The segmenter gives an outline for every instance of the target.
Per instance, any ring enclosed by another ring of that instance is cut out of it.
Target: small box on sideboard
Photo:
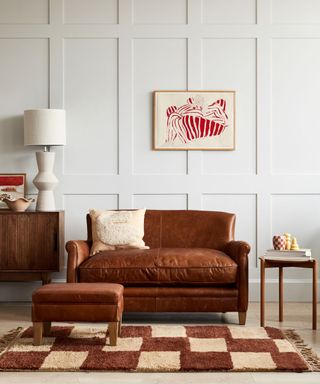
[[[63,265],[64,249],[64,211],[43,212],[35,211],[15,212],[8,210],[0,210],[0,281],[23,281],[42,280],[43,284],[50,282],[51,278],[51,273],[60,271]]]

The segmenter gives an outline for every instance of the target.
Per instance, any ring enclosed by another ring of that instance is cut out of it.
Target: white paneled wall
[[[64,0],[63,5],[63,22],[66,24],[117,24],[118,20],[118,1],[116,0]]]
[[[236,89],[236,140],[237,150],[230,152],[222,151],[218,153],[211,151],[203,152],[203,172],[206,174],[249,174],[254,175],[256,172],[256,65],[257,58],[256,53],[256,39],[231,38],[221,38],[215,39],[211,38],[202,40],[202,61],[203,89]],[[222,72],[225,77],[221,76]],[[217,54],[219,52],[224,54]]]
[[[186,152],[173,151],[165,153],[165,156],[161,155],[160,151],[152,151],[152,143],[153,101],[151,95],[153,90],[160,89],[186,89],[187,85],[187,39],[149,39],[135,39],[133,42],[133,102],[133,149],[134,153],[133,158],[134,166],[132,171],[136,174],[186,174],[187,170],[186,165]]]
[[[47,24],[49,20],[49,5],[48,1],[40,0],[0,0],[0,24]]]
[[[65,149],[65,155],[64,170],[66,174],[118,174],[118,74],[118,56],[117,39],[78,38],[76,39],[65,39],[64,46],[64,108],[68,111],[66,123],[68,127],[68,144]]]
[[[136,208],[145,207],[149,209],[154,209],[155,206],[157,210],[158,209],[171,209],[175,210],[179,209],[183,210],[188,209],[188,203],[186,194],[138,194],[133,196],[133,207]]]
[[[302,24],[304,23],[309,24],[316,23],[320,23],[319,0],[272,0],[272,23],[285,23]]]
[[[250,284],[252,301],[258,298],[259,277],[258,256],[271,245],[272,233],[289,232],[297,236],[301,246],[312,247],[315,256],[320,255],[320,130],[318,90],[320,86],[320,0],[8,0],[0,0],[0,172],[27,172],[29,194],[37,193],[31,182],[36,172],[34,150],[23,146],[23,109],[44,107],[65,108],[67,112],[67,146],[57,149],[56,173],[60,182],[55,194],[58,207],[66,211],[66,239],[84,238],[86,234],[85,214],[91,208],[108,209],[144,207],[158,209],[197,209],[229,211],[237,214],[236,238],[248,241],[252,246],[250,257]],[[180,90],[185,89],[236,90],[236,150],[227,152],[213,151],[152,151],[152,91],[157,90]],[[285,271],[289,288],[285,291],[289,300],[309,300],[310,278],[308,271]],[[1,283],[0,300],[28,300],[35,283]],[[268,271],[269,299],[275,299],[276,275]],[[55,276],[59,281],[65,277],[64,272]]]
[[[133,4],[133,24],[186,24],[188,19],[187,14],[187,6],[188,0],[175,0],[174,2],[171,0],[132,0]]]
[[[256,0],[223,0],[225,1],[217,0],[202,0],[203,7],[202,12],[202,22],[205,24],[256,24]]]
[[[320,68],[320,38],[311,39],[297,38],[274,39],[272,43],[272,167],[273,173],[307,174],[320,174],[319,128],[320,122],[315,113],[319,108]]]

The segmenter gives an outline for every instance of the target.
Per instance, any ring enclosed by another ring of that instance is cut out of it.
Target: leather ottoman
[[[109,322],[108,326],[110,341],[110,345],[115,346],[117,343],[117,338],[120,333],[123,308],[123,286],[119,284],[105,283],[64,283],[62,284],[50,284],[42,286],[33,293],[32,298],[32,316],[34,335],[34,345],[41,345],[42,341],[42,334],[49,335],[52,320],[53,321],[62,322],[66,321],[85,322]]]

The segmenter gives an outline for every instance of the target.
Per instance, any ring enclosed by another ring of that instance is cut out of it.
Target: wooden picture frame
[[[12,174],[4,173],[0,173],[0,196],[5,194],[12,199],[17,199],[21,197],[25,197],[26,191],[26,173],[16,173]],[[6,204],[0,200],[0,209],[6,209],[8,208]]]
[[[217,91],[201,90],[197,91],[191,90],[189,91],[154,91],[154,116],[153,139],[153,150],[235,150],[235,91]]]

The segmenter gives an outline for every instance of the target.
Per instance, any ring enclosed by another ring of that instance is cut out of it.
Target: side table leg
[[[283,267],[279,267],[279,322],[282,322],[283,320]]]
[[[315,330],[317,329],[317,260],[314,260],[313,267],[313,302],[312,321],[312,329]]]
[[[261,283],[260,290],[260,326],[263,327],[265,326],[265,262],[262,258],[261,261],[260,266],[261,280],[260,285]]]

